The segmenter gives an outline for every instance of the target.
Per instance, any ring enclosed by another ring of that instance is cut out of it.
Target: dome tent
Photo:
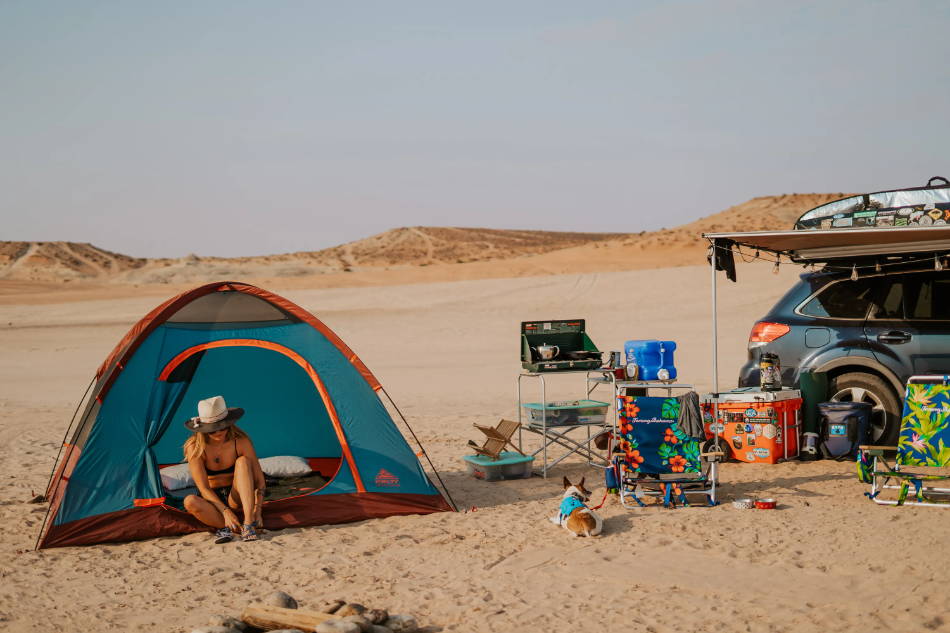
[[[302,455],[328,479],[319,489],[264,503],[264,527],[271,528],[338,523],[402,514],[418,514],[453,510],[440,492],[433,486],[378,394],[386,394],[376,377],[337,335],[302,307],[262,289],[238,282],[216,282],[182,293],[157,307],[135,324],[98,369],[86,405],[69,429],[47,490],[49,509],[38,539],[37,548],[135,540],[209,529],[173,505],[162,484],[159,468],[182,461],[182,446],[189,433],[181,423],[195,414],[197,401],[217,394],[246,411],[240,426],[252,436],[258,456]]]

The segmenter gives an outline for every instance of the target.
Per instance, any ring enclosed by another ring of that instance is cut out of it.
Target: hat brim
[[[244,415],[244,409],[239,407],[229,407],[227,415],[222,419],[212,423],[202,423],[199,417],[195,417],[188,420],[184,423],[185,428],[193,432],[210,433],[230,427],[239,419]]]

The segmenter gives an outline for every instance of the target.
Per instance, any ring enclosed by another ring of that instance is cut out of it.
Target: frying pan
[[[569,351],[561,352],[557,359],[568,360],[598,360],[598,361],[602,360],[602,352],[586,351],[579,350],[577,351]]]

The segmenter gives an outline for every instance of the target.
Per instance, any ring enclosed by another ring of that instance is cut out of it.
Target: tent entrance
[[[336,477],[344,460],[353,461],[334,407],[317,373],[291,349],[270,342],[245,339],[229,339],[194,345],[169,361],[159,375],[152,397],[164,401],[162,418],[169,421],[166,429],[152,447],[155,463],[164,465],[180,463],[183,459],[182,446],[191,433],[182,424],[196,413],[198,401],[216,395],[223,395],[229,406],[242,408],[246,411],[237,425],[250,436],[259,458],[290,455],[306,458],[313,470],[322,476],[324,485]],[[311,494],[320,487],[301,482],[299,488],[304,489],[290,495]]]

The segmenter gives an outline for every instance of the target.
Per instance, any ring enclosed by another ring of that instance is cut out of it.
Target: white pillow
[[[310,475],[312,470],[307,460],[298,456],[273,456],[271,457],[263,458],[259,460],[261,468],[266,475],[273,477],[289,477]]]
[[[160,469],[160,473],[163,487],[167,490],[178,490],[189,487],[194,486],[194,482],[187,463],[170,466]]]

